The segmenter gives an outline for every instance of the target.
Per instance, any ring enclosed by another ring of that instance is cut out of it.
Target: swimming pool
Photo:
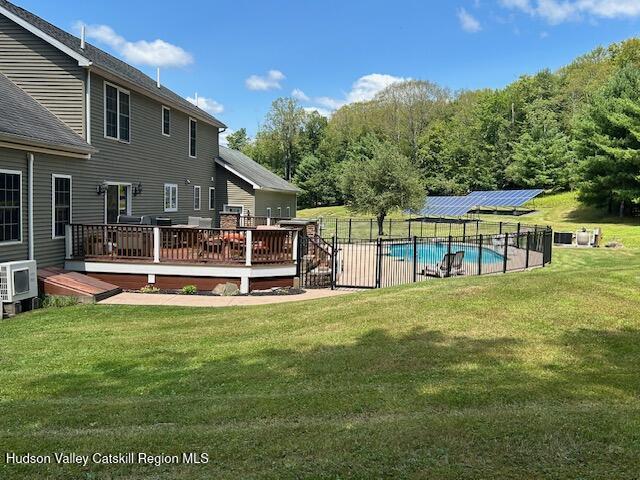
[[[448,249],[448,244],[440,242],[431,242],[427,243],[422,243],[417,245],[417,259],[420,264],[430,264],[434,265],[441,262]],[[461,250],[465,252],[463,262],[477,264],[479,256],[479,251],[478,246],[455,243],[451,248],[451,254]],[[409,260],[413,260],[413,244],[411,243],[389,245],[389,255],[396,258]],[[504,257],[488,247],[483,247],[481,260],[483,265],[494,265],[503,262]]]

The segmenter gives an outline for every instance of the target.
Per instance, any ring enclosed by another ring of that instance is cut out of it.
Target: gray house
[[[296,214],[298,188],[292,185],[241,152],[224,147],[219,147],[219,155],[216,159],[216,210],[221,211],[229,211],[238,212],[242,215],[252,215],[266,217],[276,217],[293,218]]]
[[[135,68],[5,0],[0,0],[0,261],[36,259],[39,267],[62,264],[65,257],[65,226],[70,223],[95,224],[115,223],[120,214],[170,217],[176,223],[185,223],[188,216],[212,217],[215,221],[220,210],[240,206],[253,215],[293,216],[295,212],[295,189],[240,154],[219,147],[219,134],[226,128],[223,123]]]

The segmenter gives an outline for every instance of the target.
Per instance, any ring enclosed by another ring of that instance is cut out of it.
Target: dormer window
[[[124,142],[130,142],[130,96],[129,92],[109,83],[105,82],[104,96],[105,98],[105,137],[115,139]]]

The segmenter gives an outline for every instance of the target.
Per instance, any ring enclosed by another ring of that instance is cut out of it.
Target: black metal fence
[[[300,268],[302,285],[307,287],[356,288],[379,288],[417,282],[435,278],[503,273],[535,267],[542,267],[552,261],[552,231],[550,227],[527,226],[520,224],[487,224],[474,222],[455,226],[462,229],[462,235],[443,235],[444,231],[436,226],[434,236],[418,236],[390,238],[380,237],[372,239],[358,238],[353,234],[346,237],[333,236],[330,241],[322,241],[321,260],[314,260],[314,255],[318,256],[318,246],[309,239],[302,242],[305,252],[300,252],[304,268]],[[491,233],[482,233],[492,230],[492,226],[499,226]]]
[[[378,225],[376,219],[334,218],[319,218],[319,234],[327,241],[335,236],[343,241],[362,240],[374,241],[380,236],[384,238],[411,238],[415,236],[422,238],[427,237],[448,238],[449,236],[466,238],[472,236],[509,233],[520,233],[537,230],[544,227],[534,226],[513,222],[489,222],[480,220],[458,219],[386,219],[383,223],[383,234],[378,236]]]

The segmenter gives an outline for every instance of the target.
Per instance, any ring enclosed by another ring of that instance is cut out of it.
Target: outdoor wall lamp
[[[104,195],[107,189],[107,185],[104,183],[100,184],[98,184],[96,188],[96,193],[99,195]]]
[[[143,191],[141,182],[136,183],[138,184],[133,184],[132,187],[132,192],[134,196],[136,196],[142,194],[142,190]]]

